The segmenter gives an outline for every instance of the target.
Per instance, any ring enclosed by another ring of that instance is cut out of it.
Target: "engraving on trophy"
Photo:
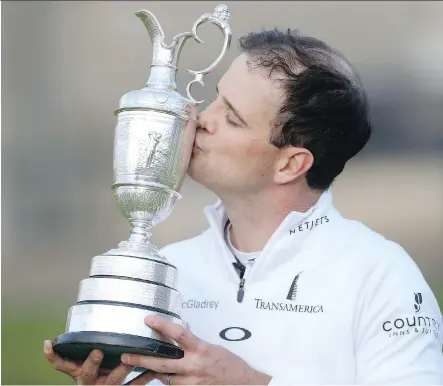
[[[135,171],[139,173],[147,172],[150,166],[156,152],[156,147],[157,147],[162,136],[162,133],[153,132],[149,132],[147,141],[143,137],[138,143],[133,142],[134,146],[138,146],[137,157],[136,161],[137,165]]]
[[[205,13],[194,22],[191,32],[181,33],[173,37],[171,44],[166,44],[164,32],[155,16],[149,11],[143,10],[136,13],[146,28],[152,43],[153,55],[149,77],[143,88],[126,93],[121,97],[115,113],[117,119],[114,136],[112,190],[119,209],[131,227],[129,237],[114,248],[93,258],[88,278],[81,281],[76,304],[69,308],[65,334],[59,335],[54,341],[54,350],[63,357],[73,360],[84,361],[93,349],[98,348],[104,352],[101,368],[110,369],[120,364],[121,353],[134,353],[178,359],[183,357],[184,351],[177,343],[147,327],[142,320],[148,315],[159,315],[178,324],[183,324],[180,314],[181,295],[176,288],[178,269],[167,261],[150,241],[150,229],[169,216],[180,196],[180,191],[191,157],[197,123],[196,106],[202,102],[192,99],[190,88],[195,82],[204,87],[203,76],[211,72],[227,53],[231,40],[228,8],[224,5],[218,5],[212,13]],[[203,23],[212,23],[220,29],[224,36],[222,51],[214,62],[202,71],[186,70],[195,76],[186,86],[187,98],[177,91],[176,80],[177,65],[184,43],[192,37],[199,43],[204,43],[197,34],[197,28]]]
[[[155,184],[160,184],[176,191],[178,190],[187,165],[180,162],[180,155],[188,150],[183,148],[183,137],[188,134],[183,130],[185,120],[180,117],[168,116],[153,112],[126,112],[120,115],[118,124],[116,128],[114,160],[114,179],[116,184],[120,184],[125,177],[133,176],[135,183],[141,180],[150,181]]]
[[[157,102],[161,104],[165,104],[168,100],[168,95],[164,94],[154,94],[154,98]]]
[[[149,167],[155,154],[156,148],[162,136],[160,133],[156,133],[152,132],[148,134],[150,139],[149,148],[148,150],[147,148],[147,160],[145,166],[147,168]]]

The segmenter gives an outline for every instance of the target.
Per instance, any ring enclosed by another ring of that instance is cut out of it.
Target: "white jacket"
[[[251,269],[245,273],[243,300],[238,302],[240,279],[232,264],[233,257],[225,242],[223,229],[228,218],[220,201],[205,209],[210,228],[196,237],[167,246],[160,251],[179,271],[178,289],[184,297],[180,313],[184,321],[189,323],[193,333],[208,342],[224,346],[244,359],[254,368],[272,376],[272,384],[443,384],[443,330],[442,315],[435,297],[415,263],[401,247],[356,221],[346,219],[334,208],[331,194],[328,190],[322,196],[316,206],[306,213],[293,212],[283,222],[271,238]]]

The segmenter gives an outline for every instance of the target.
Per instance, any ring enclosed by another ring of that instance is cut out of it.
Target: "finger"
[[[53,349],[52,342],[49,340],[44,340],[44,355],[56,370],[64,373],[73,377],[78,376],[81,372],[81,366],[72,361],[63,358],[56,353]]]
[[[152,371],[162,373],[181,373],[185,372],[185,367],[182,359],[170,359],[143,355],[133,354],[123,354],[121,358],[122,363],[123,363],[137,367],[141,367],[149,369]]]
[[[156,378],[156,373],[152,371],[148,370],[147,370],[136,377],[128,383],[124,384],[127,385],[145,385],[147,384]]]
[[[100,365],[102,361],[103,357],[103,353],[99,350],[96,349],[91,351],[87,358],[82,365],[81,374],[78,378],[78,380],[80,383],[89,385],[94,384],[98,376]]]
[[[112,369],[110,369],[100,368],[98,374],[99,377],[107,377],[112,371]]]
[[[197,384],[196,380],[194,377],[172,374],[171,373],[170,380],[170,384],[173,385],[193,385]],[[168,385],[168,374],[156,373],[156,378],[160,380],[163,384]]]
[[[105,383],[107,385],[121,385],[126,377],[134,370],[134,366],[122,363],[114,369],[107,377]]]
[[[185,328],[181,325],[172,322],[164,318],[157,316],[150,316],[145,318],[145,324],[155,330],[169,337],[179,344],[182,347],[187,350],[192,350],[196,349],[199,343],[199,339],[193,335],[189,329]]]

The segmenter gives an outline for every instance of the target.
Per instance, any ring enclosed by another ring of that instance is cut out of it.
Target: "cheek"
[[[245,154],[249,157],[256,158],[260,157],[264,155],[264,147],[261,141],[255,139],[252,139],[246,144],[245,149]]]
[[[227,157],[233,161],[240,162],[245,163],[243,162],[251,161],[259,159],[261,154],[260,150],[255,141],[240,139],[242,138],[236,138],[233,140],[231,139],[224,141],[221,140],[215,141],[214,148],[213,148],[217,154],[222,156]]]
[[[247,137],[248,133],[244,133],[240,131],[233,132],[230,128],[225,128],[217,133],[217,135],[210,138],[207,144],[209,149],[208,158],[209,162],[214,162],[224,169],[228,169],[232,172],[239,169],[246,174],[248,170],[254,174],[259,173],[263,176],[267,174],[267,170],[272,169],[273,155],[272,150],[269,145],[262,139]]]
[[[259,140],[251,140],[245,150],[245,156],[256,164],[262,166],[268,166],[272,163],[274,155],[272,150],[269,145],[261,139]]]
[[[263,140],[249,140],[249,141],[239,144],[235,147],[231,147],[231,155],[234,151],[233,161],[238,162],[239,166],[245,169],[252,171],[258,175],[265,177],[272,170],[273,154],[267,145],[263,143]]]

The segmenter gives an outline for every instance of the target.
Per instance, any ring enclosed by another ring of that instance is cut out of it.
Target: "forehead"
[[[248,58],[247,54],[241,54],[232,63],[228,70],[222,78],[219,84],[219,90],[222,95],[228,99],[250,125],[268,125],[274,120],[280,106],[283,101],[283,93],[277,82],[270,80],[265,69],[259,68],[249,66],[247,62]]]

